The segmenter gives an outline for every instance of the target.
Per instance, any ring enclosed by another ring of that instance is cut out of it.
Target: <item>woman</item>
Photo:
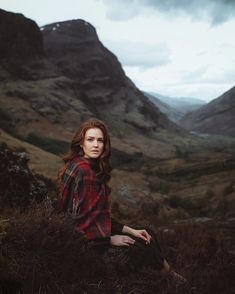
[[[110,139],[106,127],[102,121],[95,119],[89,119],[80,126],[72,141],[69,152],[64,158],[65,166],[60,175],[60,195],[58,205],[58,210],[70,213],[76,221],[75,229],[77,233],[82,235],[93,244],[95,244],[99,251],[104,251],[111,246],[122,246],[128,248],[127,253],[131,263],[139,267],[143,265],[151,266],[160,271],[163,275],[171,277],[178,283],[182,283],[186,281],[183,277],[171,269],[169,265],[162,255],[161,249],[157,241],[144,229],[137,230],[126,225],[122,225],[111,218],[109,208],[109,196],[110,190],[107,184],[110,179],[110,175],[111,169],[109,164],[110,152]]]

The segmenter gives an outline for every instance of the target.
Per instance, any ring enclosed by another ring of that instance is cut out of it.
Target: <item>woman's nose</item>
[[[98,145],[98,141],[96,140],[94,140],[94,146],[97,147]]]

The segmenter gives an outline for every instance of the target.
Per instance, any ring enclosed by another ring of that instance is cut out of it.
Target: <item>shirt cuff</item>
[[[122,232],[124,225],[120,223],[113,218],[111,218],[111,235],[122,234]]]

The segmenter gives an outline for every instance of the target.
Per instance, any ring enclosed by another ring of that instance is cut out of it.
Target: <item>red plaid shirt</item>
[[[111,219],[109,209],[109,192],[105,184],[99,184],[95,172],[93,171],[91,163],[80,157],[75,157],[68,165],[62,178],[59,191],[59,200],[58,207],[60,211],[67,211],[72,214],[76,221],[76,230],[79,232],[83,232],[89,240],[96,240],[102,238],[109,238],[111,234]]]

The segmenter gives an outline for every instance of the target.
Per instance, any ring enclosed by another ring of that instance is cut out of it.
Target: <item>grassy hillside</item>
[[[61,158],[51,153],[45,151],[41,149],[36,146],[20,140],[12,136],[4,131],[0,129],[0,143],[5,143],[14,150],[23,152],[27,152],[28,155],[30,160],[29,161],[29,167],[36,172],[48,178],[53,179],[55,180],[59,169],[62,164],[62,162]]]

